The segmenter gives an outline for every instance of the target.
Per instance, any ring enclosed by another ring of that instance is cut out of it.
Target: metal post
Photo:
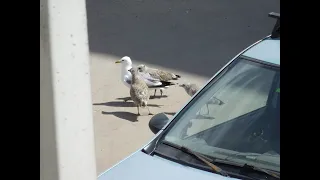
[[[87,27],[85,0],[40,0],[40,180],[97,180],[94,149],[94,138],[92,114],[90,78],[89,67],[89,57]]]

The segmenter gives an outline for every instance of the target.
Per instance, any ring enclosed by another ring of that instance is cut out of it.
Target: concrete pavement
[[[99,174],[116,163],[135,151],[150,140],[153,136],[153,134],[149,129],[148,125],[149,121],[152,116],[148,116],[148,111],[142,108],[141,113],[146,115],[136,117],[137,110],[133,103],[129,101],[125,103],[117,98],[129,97],[129,89],[123,85],[120,79],[120,65],[113,62],[121,58],[108,55],[101,55],[93,53],[91,55],[91,75],[93,107],[93,114],[95,133],[96,159],[97,167],[97,173]],[[158,113],[163,112],[167,113],[170,117],[184,105],[190,98],[185,92],[184,89],[178,86],[174,86],[164,91],[164,95],[168,97],[152,99],[149,101],[150,107],[150,111],[155,114]],[[172,69],[164,68],[150,64],[146,64],[152,67],[160,68],[180,74],[182,77],[180,82],[189,81],[202,85],[208,80],[208,78],[177,71]],[[133,62],[137,65],[142,62],[137,61],[133,58]],[[153,91],[149,92],[153,95]]]
[[[245,47],[249,45],[271,33],[275,20],[267,16],[270,11],[280,12],[280,0],[178,0],[170,1],[166,0],[162,1],[158,0],[87,0],[88,31],[90,51],[93,52],[118,56],[128,55],[145,62],[200,75],[210,77],[231,58]]]

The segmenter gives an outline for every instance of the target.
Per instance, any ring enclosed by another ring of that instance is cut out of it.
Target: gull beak
[[[121,63],[121,60],[117,60],[117,61],[114,62],[116,63]]]

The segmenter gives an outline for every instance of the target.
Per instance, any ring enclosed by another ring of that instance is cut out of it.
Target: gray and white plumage
[[[129,88],[131,87],[132,77],[131,73],[127,70],[130,70],[132,67],[132,62],[130,57],[126,56],[124,56],[124,57],[114,63],[121,63],[121,80],[125,86]],[[149,75],[141,75],[141,78],[146,82],[147,86],[151,89],[160,89],[167,88],[171,85],[175,85],[173,83],[165,82],[163,82],[154,78],[153,78]]]
[[[192,96],[197,93],[200,89],[196,84],[186,83],[185,84],[181,84],[180,87],[183,87],[189,96]],[[206,114],[209,114],[209,111],[208,104],[223,105],[224,103],[223,101],[213,96],[207,101],[206,105],[207,107],[207,111],[208,113]]]
[[[138,113],[140,116],[139,107],[145,107],[148,109],[149,113],[149,115],[153,115],[152,114],[149,109],[148,105],[149,95],[148,87],[146,83],[140,76],[136,71],[136,70],[132,68],[128,70],[132,75],[132,82],[130,86],[130,96],[134,103],[137,107]]]
[[[160,80],[153,77],[148,73],[138,72],[138,73],[140,76],[146,83],[149,88],[153,88],[164,87],[174,85],[176,84],[169,82]]]
[[[173,73],[158,69],[147,67],[147,66],[143,64],[139,64],[141,65],[137,66],[138,71],[141,72],[149,73],[152,78],[158,79],[162,81],[166,81],[177,80],[182,77],[181,76]]]
[[[137,70],[141,73],[144,73],[150,75],[152,78],[157,79],[163,82],[169,82],[171,80],[176,80],[182,76],[178,75],[165,71],[157,69],[147,67],[147,66],[143,64],[139,64],[141,65],[137,66]],[[161,97],[164,89],[160,89]],[[154,92],[154,96],[155,96],[157,89],[155,89]]]
[[[154,81],[160,81],[161,83],[162,84],[166,86],[163,88],[159,88],[160,90],[161,96],[162,96],[164,88],[168,89],[167,88],[171,85],[173,85],[175,84],[171,82],[168,80],[177,79],[177,76],[180,77],[178,74],[176,77],[176,75],[168,73],[167,72],[155,69],[150,69],[146,66],[144,64],[140,64],[137,68],[138,72],[144,77],[147,77],[149,80],[150,78]],[[154,89],[154,96],[156,95],[157,89]]]

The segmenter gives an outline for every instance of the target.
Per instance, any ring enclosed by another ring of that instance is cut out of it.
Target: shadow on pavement
[[[152,96],[154,95],[150,96],[149,100],[150,99],[157,99],[166,98],[169,96],[165,95],[161,96],[160,95]],[[131,97],[122,97],[120,98],[115,98],[118,100],[122,100],[122,101],[126,100],[127,101],[131,101]]]
[[[137,114],[132,113],[130,112],[120,111],[112,112],[108,112],[102,111],[102,114],[107,115],[113,115],[121,119],[127,120],[132,122],[136,122],[138,121],[137,118],[138,118]]]
[[[279,0],[267,0],[263,1],[251,0],[201,0],[196,1],[186,0],[167,1],[143,0],[136,1],[130,0],[87,0],[87,13],[88,25],[89,47],[91,52],[113,55],[120,57],[127,56],[145,63],[159,65],[168,68],[176,69],[184,72],[196,74],[201,76],[210,77],[232,58],[246,47],[271,33],[275,20],[267,16],[270,11],[280,12],[280,4]]]
[[[136,106],[132,101],[128,102],[118,101],[109,101],[111,102],[99,103],[93,103],[93,105],[102,105],[106,106],[119,107],[136,107]],[[164,105],[148,104],[149,107],[160,107]]]

